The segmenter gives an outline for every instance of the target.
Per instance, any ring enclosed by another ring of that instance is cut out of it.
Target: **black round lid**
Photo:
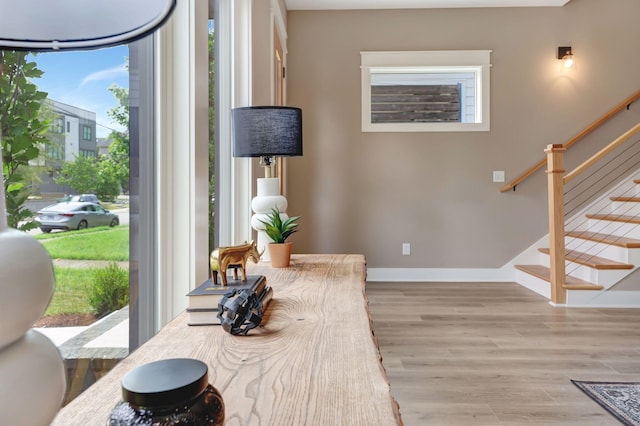
[[[192,359],[167,359],[142,365],[133,369],[122,378],[122,395],[124,400],[136,406],[149,407],[161,407],[172,406],[196,397],[204,391],[208,384],[208,369],[206,364],[198,360]]]

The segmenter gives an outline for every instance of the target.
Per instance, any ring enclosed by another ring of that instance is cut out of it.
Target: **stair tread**
[[[621,269],[633,269],[633,265],[616,261],[609,259],[573,250],[566,250],[565,255],[566,260],[581,264],[598,270]],[[550,254],[550,248],[539,248],[539,251],[545,254]]]
[[[640,197],[631,197],[617,196],[613,196],[609,198],[611,201],[626,202],[640,202]]]
[[[607,234],[584,231],[571,231],[566,233],[566,236],[588,240],[607,244],[627,248],[640,248],[640,239],[636,239],[627,237],[623,237]]]
[[[636,224],[640,224],[640,216],[634,216],[611,214],[587,214],[586,217],[590,219],[604,220],[611,221],[629,223]]]
[[[603,286],[591,283],[583,280],[579,278],[568,275],[567,274],[564,288],[570,290],[599,290],[603,289]],[[550,269],[541,265],[515,265],[516,268],[546,281],[550,283]]]

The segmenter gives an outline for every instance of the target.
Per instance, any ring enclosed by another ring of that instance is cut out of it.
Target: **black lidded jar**
[[[106,426],[123,426],[140,425],[175,426],[182,425],[199,426],[224,425],[224,405],[222,397],[218,390],[208,383],[208,368],[205,363],[194,359],[167,359],[142,365],[131,370],[122,379],[122,401],[115,405]]]

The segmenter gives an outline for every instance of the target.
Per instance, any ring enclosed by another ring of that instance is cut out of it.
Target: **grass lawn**
[[[89,287],[93,278],[91,269],[64,268],[54,267],[56,280],[54,295],[44,315],[74,314],[83,313],[92,313],[87,295]]]
[[[129,257],[129,226],[119,226],[114,228],[106,227],[90,228],[78,231],[56,232],[46,234],[34,235],[42,244],[53,259],[99,260],[116,261],[126,261]],[[88,297],[88,290],[93,280],[93,270],[84,268],[54,267],[56,279],[54,295],[44,315],[49,316],[68,314],[93,314]]]
[[[41,242],[52,258],[57,259],[96,260],[102,260],[125,261],[129,259],[129,226],[119,226],[114,228],[104,227],[91,228],[79,231],[71,231],[37,235],[35,237]]]

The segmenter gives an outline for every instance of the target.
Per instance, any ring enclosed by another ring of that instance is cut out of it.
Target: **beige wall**
[[[288,186],[289,214],[302,215],[300,232],[293,237],[296,252],[317,253],[363,253],[373,268],[499,268],[546,233],[546,175],[541,171],[519,186],[516,192],[499,193],[500,184],[491,182],[493,170],[505,170],[509,181],[543,157],[544,146],[565,141],[640,87],[640,24],[640,3],[636,0],[574,0],[561,8],[513,8],[375,11],[292,11],[288,13],[288,104],[303,108],[304,157],[289,160]],[[360,128],[360,50],[455,50],[492,49],[491,102],[491,131],[466,133],[361,133]],[[636,105],[574,151],[577,159],[640,120],[640,106]],[[570,44],[574,49],[578,69],[570,74],[561,74],[555,55],[558,46]],[[411,242],[411,256],[401,256],[401,243]]]
[[[269,1],[261,0],[253,0],[252,5],[252,76],[253,80],[252,91],[252,105],[271,105],[271,59],[272,55],[271,38],[271,9]]]

